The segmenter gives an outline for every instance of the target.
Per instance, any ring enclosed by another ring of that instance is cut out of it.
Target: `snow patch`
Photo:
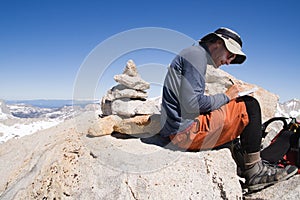
[[[62,121],[55,120],[51,120],[47,121],[46,120],[42,120],[42,121],[33,122],[29,124],[23,124],[17,123],[11,126],[3,125],[5,124],[0,123],[0,143],[5,142],[10,139],[14,138],[18,138],[22,137],[26,135],[29,135],[41,130],[47,129],[51,127],[55,126],[62,122]]]

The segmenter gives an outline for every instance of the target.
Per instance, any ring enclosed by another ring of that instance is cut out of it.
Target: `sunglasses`
[[[230,53],[228,57],[226,58],[230,59],[234,59],[236,56],[236,54]]]

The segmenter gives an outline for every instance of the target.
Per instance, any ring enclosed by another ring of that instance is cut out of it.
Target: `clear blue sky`
[[[300,4],[298,0],[271,0],[267,1],[255,0],[216,1],[200,0],[169,1],[157,0],[146,1],[138,0],[118,1],[110,0],[0,0],[0,99],[71,99],[75,80],[81,65],[93,49],[102,42],[115,35],[131,29],[147,27],[162,27],[180,32],[196,40],[222,26],[228,27],[237,31],[242,37],[244,44],[243,48],[248,57],[245,63],[241,66],[225,66],[221,68],[239,79],[258,85],[280,96],[281,102],[295,98],[300,99],[300,41],[299,37],[300,31]],[[134,52],[127,55],[134,59],[137,65],[153,62],[167,65],[174,56],[166,53],[152,52],[147,55],[147,50],[143,54]],[[122,73],[127,57],[114,63],[116,67],[106,71],[112,81],[100,84],[95,96],[99,98],[110,86],[115,84],[111,75]]]

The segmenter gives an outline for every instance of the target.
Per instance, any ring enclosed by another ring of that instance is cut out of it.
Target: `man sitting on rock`
[[[182,50],[174,59],[171,64],[165,79],[162,100],[162,126],[161,135],[170,138],[172,143],[181,148],[194,151],[198,150],[214,148],[229,142],[240,136],[242,148],[245,150],[244,158],[245,168],[242,173],[246,181],[247,186],[250,191],[258,190],[288,178],[295,174],[298,169],[294,166],[289,166],[285,168],[277,168],[267,164],[261,160],[260,153],[260,148],[262,135],[261,130],[261,111],[259,103],[255,98],[248,96],[239,97],[238,93],[240,89],[238,85],[234,84],[224,93],[208,96],[204,94],[205,90],[205,77],[207,65],[212,65],[217,68],[225,64],[240,64],[245,61],[246,56],[242,51],[242,42],[240,36],[235,32],[227,28],[219,28],[214,32],[206,35],[195,45]]]

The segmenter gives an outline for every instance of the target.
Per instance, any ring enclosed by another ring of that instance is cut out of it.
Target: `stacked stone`
[[[114,79],[118,84],[107,91],[107,94],[102,98],[101,105],[102,112],[104,116],[112,115],[116,115],[124,117],[132,117],[136,115],[145,115],[160,114],[160,106],[158,100],[147,99],[148,95],[146,90],[150,88],[150,84],[141,78],[138,72],[135,63],[131,59],[127,63],[123,73],[118,75],[114,75]]]

